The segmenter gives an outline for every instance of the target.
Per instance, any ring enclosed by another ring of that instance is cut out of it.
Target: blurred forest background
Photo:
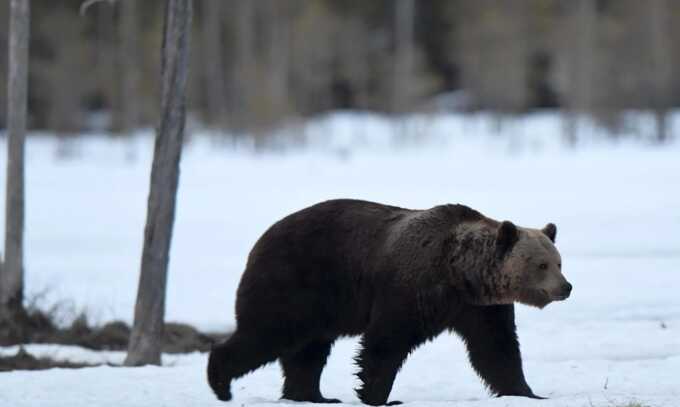
[[[653,114],[656,141],[664,142],[670,139],[668,112],[680,103],[680,2],[668,0],[342,0],[196,0],[189,89],[189,108],[194,122],[233,134],[248,134],[266,138],[267,131],[282,123],[340,109],[365,110],[397,115],[411,112],[490,111],[501,119],[543,108],[560,108],[564,118],[564,138],[575,143],[579,118],[592,118],[616,136],[625,124],[623,112],[633,110]],[[79,11],[83,0],[32,1],[29,128],[52,130],[64,136],[90,131],[109,131],[125,135],[135,128],[156,125],[160,42],[163,18],[160,0],[107,0],[91,5],[82,16]],[[0,29],[0,77],[7,77],[7,29]],[[4,128],[7,92],[5,80],[0,81],[0,128]],[[8,27],[8,1],[0,9],[0,26]]]

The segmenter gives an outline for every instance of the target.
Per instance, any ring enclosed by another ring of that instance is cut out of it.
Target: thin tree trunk
[[[672,64],[671,55],[672,49],[669,32],[668,16],[671,15],[669,6],[666,0],[652,0],[645,6],[649,7],[650,19],[651,39],[652,62],[654,75],[652,76],[653,102],[653,108],[656,126],[656,136],[657,142],[662,143],[666,142],[669,136],[667,115],[671,104],[670,99],[670,94],[672,91]]]
[[[192,0],[167,0],[162,51],[161,116],[159,129],[156,139],[151,175],[147,214],[139,284],[133,327],[125,365],[132,366],[161,363],[161,349],[164,319],[167,272],[179,176],[179,166],[185,125],[186,105],[186,85],[187,81],[192,11]]]
[[[269,63],[269,88],[268,92],[272,110],[272,118],[276,121],[287,114],[288,98],[288,84],[290,60],[289,15],[288,9],[291,5],[279,0],[270,0],[267,4],[267,8],[269,43],[268,55]]]
[[[138,125],[139,119],[139,96],[137,92],[139,81],[139,63],[137,42],[139,41],[139,35],[137,14],[138,0],[119,0],[120,6],[120,14],[119,33],[120,45],[118,58],[121,71],[121,99],[120,104],[122,112],[121,116],[121,130],[125,133],[129,133]]]
[[[208,124],[213,126],[223,124],[225,120],[225,109],[226,105],[225,88],[225,68],[223,60],[222,37],[223,5],[223,0],[202,0],[203,34],[203,44],[206,63],[204,63],[205,73],[205,88],[207,104],[207,113],[206,117]]]
[[[571,89],[567,102],[565,118],[566,122],[564,127],[565,131],[564,135],[568,145],[572,146],[576,145],[580,124],[585,116],[589,114],[594,114],[593,86],[594,68],[597,64],[595,51],[597,38],[596,37],[597,11],[595,0],[579,0],[571,5],[574,9],[573,14],[570,18],[570,35],[574,37],[569,39],[568,60],[567,65],[568,85]]]
[[[119,90],[117,86],[119,82],[110,80],[121,68],[117,61],[120,54],[119,50],[111,47],[109,39],[115,36],[115,31],[117,27],[114,20],[114,9],[108,2],[97,7],[92,6],[91,13],[92,17],[79,17],[83,20],[92,18],[96,23],[96,27],[94,33],[94,39],[93,60],[91,68],[94,73],[94,80],[101,92],[106,105],[108,106],[111,112],[111,121],[107,130],[118,131],[122,128],[122,111]]]
[[[254,112],[255,108],[252,102],[253,89],[260,85],[255,81],[256,62],[254,52],[254,40],[255,34],[254,30],[255,10],[256,3],[251,0],[238,0],[236,8],[236,38],[235,63],[234,94],[235,94],[232,119],[233,124],[239,129],[244,129],[253,125]]]
[[[570,108],[574,111],[575,115],[573,117],[576,121],[569,127],[571,132],[567,134],[567,141],[569,145],[575,145],[577,141],[579,124],[587,114],[593,114],[594,104],[592,91],[595,61],[595,50],[597,15],[596,5],[594,0],[579,0],[575,7],[577,7],[577,12],[576,20],[578,36],[576,40],[576,57],[573,63],[575,64],[574,79],[575,94]]]
[[[395,52],[394,71],[392,91],[392,111],[396,113],[402,113],[407,109],[412,97],[411,90],[414,60],[414,34],[415,4],[415,0],[397,0],[396,4],[395,23]]]
[[[29,0],[11,0],[9,59],[8,114],[8,142],[5,240],[5,263],[0,273],[0,315],[8,316],[23,309],[23,256],[25,199],[24,194],[24,166],[28,79],[30,10]]]

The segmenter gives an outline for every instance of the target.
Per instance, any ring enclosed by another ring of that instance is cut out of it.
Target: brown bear
[[[282,397],[289,400],[315,402],[340,402],[322,397],[318,383],[332,345],[338,337],[361,335],[361,349],[356,358],[362,385],[356,392],[361,401],[370,405],[398,404],[387,402],[396,375],[409,353],[421,344],[447,330],[457,333],[466,343],[471,364],[493,394],[500,396],[511,395],[537,398],[525,380],[514,318],[514,302],[542,308],[552,301],[567,299],[572,287],[561,274],[561,257],[554,245],[556,227],[551,223],[541,230],[518,227],[509,221],[497,222],[464,205],[441,205],[428,210],[413,210],[356,200],[330,200],[289,215],[269,228],[252,248],[237,292],[236,307],[237,328],[231,337],[211,350],[207,370],[209,383],[219,400],[231,400],[230,381],[279,358],[285,378]]]

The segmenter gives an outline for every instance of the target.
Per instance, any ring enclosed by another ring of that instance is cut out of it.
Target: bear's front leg
[[[473,367],[495,395],[500,396],[521,396],[539,399],[543,398],[535,395],[525,380],[514,318],[514,304],[506,305],[468,306],[462,311],[453,328],[463,339],[467,346],[470,361]]]
[[[410,325],[397,322],[382,321],[383,323],[378,326],[374,325],[366,331],[361,342],[362,348],[359,354],[355,359],[360,369],[357,375],[362,383],[361,387],[355,391],[362,402],[369,405],[391,405],[402,404],[398,401],[387,402],[395,377],[408,355],[421,341],[416,340],[419,336],[411,332],[403,332],[404,327]]]
[[[395,377],[403,362],[408,354],[408,350],[404,350],[390,349],[387,343],[367,345],[364,339],[364,347],[356,359],[360,369],[357,375],[362,383],[361,387],[356,390],[356,394],[363,403],[376,406],[381,405],[388,405],[387,400],[392,388]],[[394,402],[388,404],[400,404],[400,402]]]

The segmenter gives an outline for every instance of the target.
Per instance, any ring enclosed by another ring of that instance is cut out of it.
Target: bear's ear
[[[514,244],[518,241],[519,237],[519,232],[516,226],[511,222],[507,221],[503,221],[499,227],[497,233],[496,244],[497,250],[499,255],[503,255],[512,248]]]
[[[543,234],[545,234],[554,244],[556,237],[557,229],[555,224],[551,223],[549,223],[541,230]]]

